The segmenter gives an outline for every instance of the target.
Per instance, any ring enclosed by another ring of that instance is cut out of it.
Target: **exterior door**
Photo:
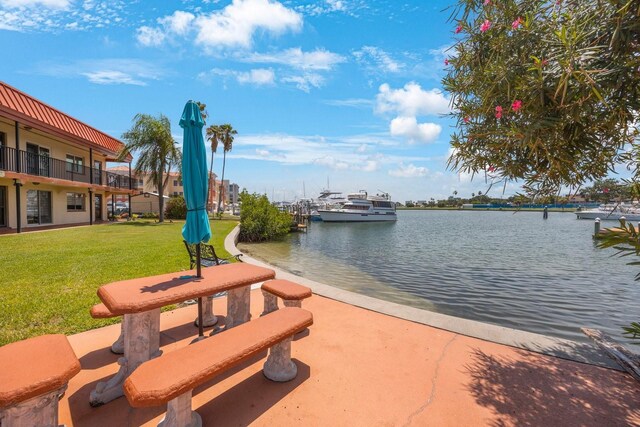
[[[102,185],[102,163],[99,161],[94,161],[94,165],[93,178],[94,182],[93,183],[98,185]]]
[[[49,149],[33,144],[27,143],[26,147],[27,149],[27,173],[34,175],[49,176],[49,157],[50,153]]]
[[[6,214],[7,208],[7,187],[5,186],[0,186],[0,227],[6,227],[7,225],[7,212]]]
[[[102,219],[102,195],[95,195],[94,200],[94,207],[95,211],[94,215],[95,221],[101,221]]]

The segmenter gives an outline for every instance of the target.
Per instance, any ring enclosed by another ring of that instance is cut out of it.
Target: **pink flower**
[[[480,27],[480,31],[484,33],[485,32],[489,30],[491,26],[491,22],[489,20],[485,20],[483,24]]]
[[[465,116],[463,119],[464,123],[469,123],[470,119],[468,116]]]
[[[512,110],[515,112],[522,108],[522,101],[520,100],[514,100],[514,101],[511,106]]]
[[[496,169],[495,167],[490,165],[488,168],[488,172],[490,172],[490,173],[495,171]]]
[[[502,117],[502,112],[503,110],[501,106],[496,106],[495,109],[495,116],[497,119],[501,119]]]
[[[518,17],[512,24],[512,28],[513,30],[517,30],[523,22],[523,21],[522,17]]]
[[[449,61],[446,57],[444,61],[445,66],[448,66],[449,65]]]
[[[460,33],[462,30],[462,25],[458,25],[455,31],[456,34]]]
[[[484,3],[485,6],[490,4],[490,0],[485,0]]]

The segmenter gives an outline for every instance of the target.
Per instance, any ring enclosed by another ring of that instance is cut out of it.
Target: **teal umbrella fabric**
[[[185,106],[179,124],[184,129],[182,168],[182,176],[184,191],[184,196],[187,208],[186,222],[182,230],[182,234],[185,241],[190,244],[197,244],[208,241],[211,237],[211,231],[206,206],[208,187],[208,173],[206,157],[206,150],[202,130],[204,123],[198,105],[190,100]]]

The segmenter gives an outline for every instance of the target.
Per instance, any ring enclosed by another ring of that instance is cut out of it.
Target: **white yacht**
[[[364,190],[357,193],[348,194],[347,201],[342,206],[330,209],[319,209],[318,212],[323,222],[363,222],[386,221],[396,221],[397,217],[395,203],[391,201],[388,194],[373,196],[369,196]]]
[[[628,221],[640,221],[640,210],[637,206],[623,203],[619,204],[611,204],[601,205],[595,209],[579,210],[575,212],[577,219],[590,219],[592,220],[598,218],[601,220],[619,220],[623,217]]]

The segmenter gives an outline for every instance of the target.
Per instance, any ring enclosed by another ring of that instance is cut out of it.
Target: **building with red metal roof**
[[[128,174],[107,172],[107,162],[116,161],[120,151],[124,146],[123,142],[5,83],[0,80],[0,233],[15,232],[52,227],[94,223],[107,219],[106,203],[117,195],[133,195],[137,186],[137,180],[131,179],[131,156],[126,158]]]

